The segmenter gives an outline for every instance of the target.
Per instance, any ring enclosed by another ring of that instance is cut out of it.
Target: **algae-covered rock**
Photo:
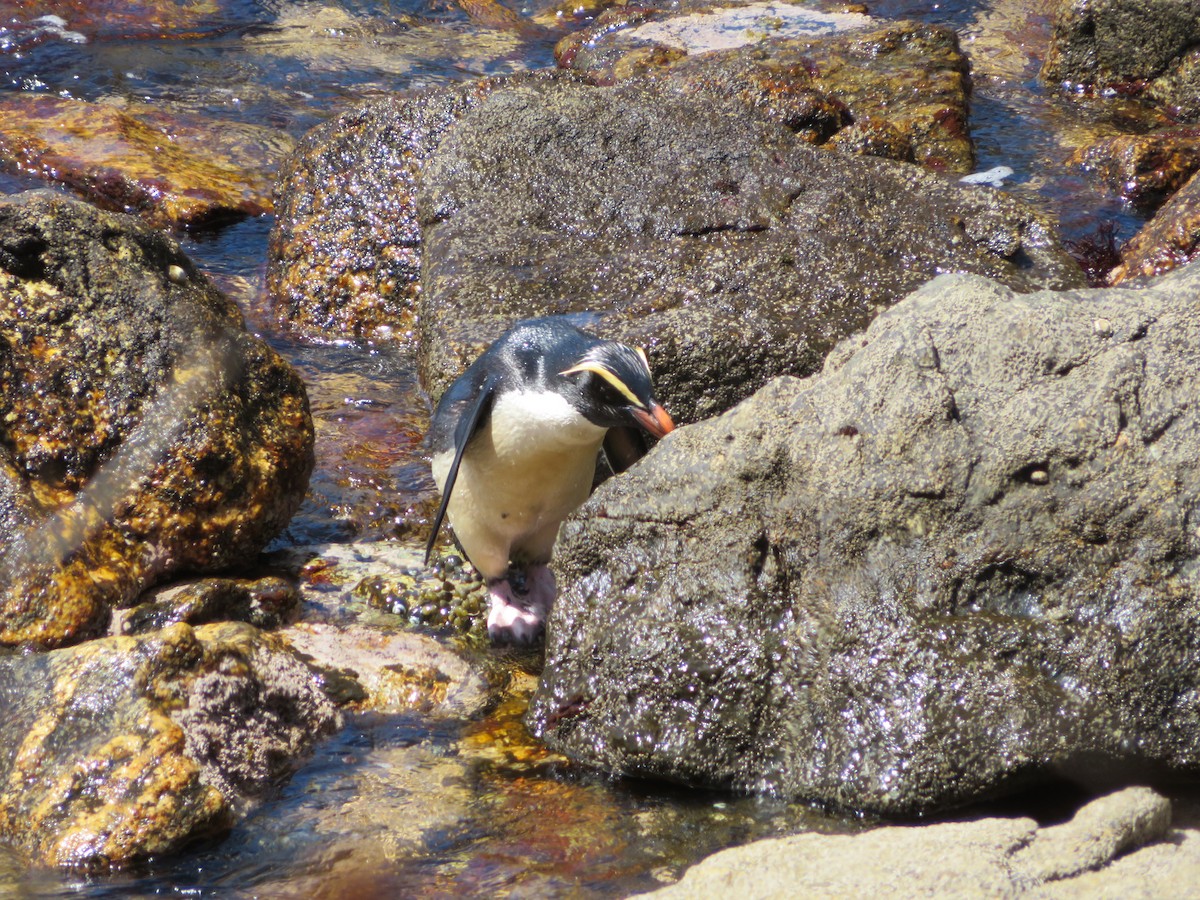
[[[303,385],[291,367],[261,341],[247,333],[236,307],[212,287],[171,240],[126,218],[57,196],[35,192],[0,203],[0,508],[7,535],[0,552],[0,643],[55,647],[104,630],[111,610],[176,574],[218,570],[250,560],[287,522],[302,498],[312,464],[312,427]]]
[[[610,771],[782,794],[849,808],[903,815],[929,811],[1061,777],[1092,787],[1164,774],[1200,776],[1200,473],[1200,268],[1190,265],[1141,290],[1105,289],[1019,295],[989,279],[961,275],[936,278],[833,351],[819,376],[778,379],[721,417],[677,430],[628,473],[603,485],[564,528],[555,552],[560,595],[548,621],[547,662],[529,721],[551,748]]]
[[[0,166],[65,186],[105,209],[139,214],[156,226],[192,227],[207,226],[246,216],[272,212],[270,192],[277,164],[291,148],[291,140],[284,132],[257,125],[221,123],[195,115],[134,103],[121,105],[94,103],[42,94],[15,94],[0,98]]]
[[[1111,188],[1143,210],[1154,210],[1182,187],[1200,167],[1200,125],[1158,129],[1142,134],[1120,134],[1083,148],[1074,153],[1070,161],[1098,174]]]
[[[1159,275],[1185,264],[1195,258],[1200,248],[1200,179],[1193,175],[1121,249],[1121,264],[1110,276],[1112,283],[1118,283],[1134,277]]]
[[[816,145],[832,140],[836,149],[919,162],[935,169],[963,173],[971,171],[975,156],[967,125],[970,86],[966,59],[952,28],[911,22],[884,23],[856,13],[824,14],[789,4],[753,4],[694,13],[615,8],[597,18],[595,24],[564,39],[556,50],[561,63],[598,84],[649,79],[666,81],[681,92],[734,100],[796,131]],[[903,140],[880,142],[837,141],[837,135],[857,122],[861,128],[887,129]],[[798,27],[810,18],[821,31],[807,35],[789,30],[788,13],[798,17]],[[726,34],[718,23],[733,19]]]
[[[108,638],[48,653],[0,658],[0,704],[5,711],[0,732],[0,838],[43,864],[98,870],[119,867],[178,849],[186,843],[228,828],[237,814],[296,766],[315,741],[339,727],[338,713],[322,691],[319,676],[276,639],[241,624],[208,625],[197,629],[178,624],[146,636]]]

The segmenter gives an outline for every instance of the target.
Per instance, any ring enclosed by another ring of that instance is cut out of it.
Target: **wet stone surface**
[[[529,715],[531,726],[553,749],[610,771],[789,796],[891,815],[922,814],[1065,778],[1094,790],[1156,776],[1193,779],[1200,773],[1196,575],[1200,486],[1194,474],[1200,427],[1194,403],[1200,328],[1197,312],[1200,269],[1191,265],[1137,290],[1105,289],[1018,295],[990,280],[963,275],[935,278],[831,353],[822,372],[806,380],[779,378],[727,414],[670,434],[633,470],[604,484],[564,529],[555,556],[561,594],[548,620],[547,663]]]
[[[967,123],[969,86],[966,61],[954,31],[913,22],[882,23],[858,14],[834,16],[833,34],[807,38],[787,33],[786,21],[776,30],[733,29],[748,46],[708,48],[699,37],[689,51],[689,40],[676,38],[670,28],[703,15],[635,13],[614,10],[599,17],[596,24],[565,39],[556,50],[561,64],[581,73],[594,83],[610,84],[636,78],[660,79],[686,93],[733,100],[785,125],[819,146],[831,140],[837,149],[917,162],[937,170],[968,173],[975,160]],[[863,141],[860,134],[886,132],[887,140]],[[730,16],[742,16],[742,7],[723,11]],[[720,20],[721,10],[707,16]],[[855,132],[841,136],[853,124]]]
[[[271,189],[277,164],[292,147],[292,141],[283,131],[247,124],[220,123],[159,106],[131,103],[91,103],[44,95],[0,95],[0,166],[65,186],[103,209],[141,214],[151,225],[184,228],[208,227],[240,217],[260,215],[271,212]]]
[[[0,203],[0,420],[2,433],[0,517],[10,528],[0,555],[0,643],[53,647],[98,634],[107,627],[110,612],[174,574],[213,571],[248,562],[284,526],[299,504],[313,464],[311,423],[303,384],[283,359],[244,330],[242,315],[189,261],[174,242],[135,221],[51,194],[32,193]]]
[[[292,769],[317,740],[335,730],[340,720],[311,670],[275,640],[249,626],[234,624],[207,625],[195,630],[181,623],[147,636],[108,638],[49,653],[0,659],[0,693],[6,712],[0,762],[0,835],[41,864],[102,871],[182,848],[187,842],[227,830],[235,813]]]

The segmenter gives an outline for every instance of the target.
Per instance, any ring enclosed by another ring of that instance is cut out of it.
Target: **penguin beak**
[[[647,432],[655,438],[662,438],[668,433],[674,430],[675,426],[672,419],[662,406],[652,401],[647,409],[634,409],[633,414],[639,425]]]

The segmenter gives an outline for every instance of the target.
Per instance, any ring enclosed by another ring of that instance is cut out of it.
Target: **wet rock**
[[[1115,136],[1077,151],[1069,162],[1097,173],[1111,188],[1144,210],[1153,210],[1183,186],[1200,167],[1200,126],[1183,126],[1156,130],[1145,134]]]
[[[300,601],[299,591],[284,578],[268,576],[256,579],[214,578],[192,581],[149,592],[137,606],[119,615],[120,625],[113,632],[123,634],[138,634],[160,629],[180,621],[193,625],[216,621],[242,621],[267,630],[280,627],[295,611]]]
[[[1053,34],[1040,75],[1045,81],[1067,87],[1089,87],[1127,94],[1146,94],[1170,107],[1183,119],[1194,119],[1200,112],[1196,89],[1199,83],[1196,45],[1200,44],[1200,11],[1194,4],[1167,0],[1059,0],[1053,12]]]
[[[240,313],[192,265],[172,240],[129,219],[56,195],[34,192],[0,203],[0,503],[0,519],[9,528],[0,555],[0,643],[55,647],[105,630],[110,611],[174,575],[223,569],[249,560],[285,525],[303,495],[312,462],[312,428],[303,386],[293,370],[262,342],[245,332]]]
[[[261,16],[252,4],[244,4],[231,0],[145,0],[132,4],[117,0],[0,0],[0,19],[6,26],[0,36],[22,49],[26,48],[31,35],[43,41],[55,38],[74,43],[95,39],[194,37],[199,33],[228,29],[233,24],[248,24]]]
[[[424,227],[415,202],[426,164],[447,135],[475,129],[474,119],[461,129],[461,119],[492,93],[542,85],[548,91],[591,93],[600,104],[607,93],[577,86],[569,76],[539,73],[399,96],[364,104],[312,131],[281,171],[268,265],[269,300],[287,327],[318,335],[409,341],[417,338],[416,315],[421,290]],[[921,160],[931,167],[970,172],[971,146],[967,129],[965,63],[951,31],[911,24],[874,29],[826,46],[819,42],[774,41],[755,49],[678,58],[678,66],[652,67],[613,94],[619,104],[641,89],[649,93],[640,105],[687,105],[687,120],[671,123],[679,136],[674,159],[661,146],[647,159],[638,151],[615,161],[622,169],[607,203],[619,205],[629,177],[674,180],[679,166],[700,178],[717,156],[704,148],[705,120],[720,116],[748,119],[749,134],[761,131],[760,118],[781,123],[796,131],[791,140],[772,134],[767,144],[832,139],[839,150]],[[1032,233],[1046,227],[1015,205],[995,214],[1010,221],[1006,228],[1024,231],[1038,269],[1049,264]],[[566,145],[528,161],[563,166],[562,176],[594,182],[597,176],[562,155],[585,150]],[[553,184],[538,192],[544,207],[532,211],[538,221],[553,222],[566,207],[555,199],[578,190],[570,184]],[[737,280],[716,266],[715,272],[698,271],[691,294],[725,294]],[[711,252],[699,244],[722,241],[719,235],[697,235],[696,249],[659,247],[671,256],[737,256],[742,242]],[[588,281],[570,302],[554,298],[552,306],[582,305],[583,297],[598,293],[595,309],[611,306],[604,283]],[[461,363],[438,360],[422,367],[436,393]],[[810,251],[803,241],[774,239],[783,268]],[[656,275],[653,270],[639,273],[621,296],[637,296]],[[526,192],[525,186],[511,181],[516,162],[502,171],[501,194]],[[570,254],[557,244],[537,251],[530,269],[542,273],[544,256]],[[473,348],[492,340],[498,332],[490,326],[470,329]],[[969,201],[958,217],[978,233],[977,205]],[[530,314],[550,308],[541,302],[508,304]],[[601,207],[591,228],[604,227],[613,214]],[[419,336],[435,343],[446,338],[440,326]],[[576,124],[582,141],[598,123],[583,121]],[[701,196],[692,218],[708,216],[700,207],[714,198]],[[593,271],[598,263],[591,251],[581,265]],[[718,175],[726,194],[741,187]],[[492,298],[496,285],[479,285],[481,296]],[[661,140],[673,139],[666,126],[656,129]],[[627,249],[613,246],[604,253],[621,257]],[[614,137],[600,132],[591,138],[596,144]],[[515,250],[500,248],[493,255],[510,256]],[[525,240],[540,246],[542,238],[531,234]],[[889,110],[885,123],[877,115],[882,106]],[[1016,250],[1011,238],[1001,244]]]
[[[323,624],[346,625],[364,616],[394,629],[402,627],[435,628],[446,637],[459,636],[482,646],[491,646],[485,631],[486,591],[477,571],[455,554],[435,559],[426,567],[422,545],[415,542],[362,542],[296,546],[269,555],[271,563],[296,576],[303,597],[303,621]]]
[[[358,624],[342,626],[302,623],[287,630],[283,635],[290,645],[325,669],[348,672],[365,690],[365,695],[353,699],[360,708],[392,713],[406,711],[467,717],[477,714],[491,698],[491,693],[480,673],[462,657],[429,636],[407,632],[389,631]]]
[[[275,202],[277,219],[270,240],[267,281],[271,302],[286,325],[299,331],[382,339],[411,335],[419,282],[421,230],[413,204],[418,174],[447,128],[500,82],[489,79],[463,86],[390,98],[356,107],[311,131],[281,169]]]
[[[659,393],[677,421],[693,421],[730,407],[777,373],[810,373],[837,339],[864,326],[876,312],[938,270],[953,269],[991,275],[1021,289],[1078,284],[1082,277],[1035,212],[995,190],[965,188],[913,166],[818,151],[791,132],[736,105],[685,96],[658,81],[595,88],[560,77],[496,90],[469,110],[443,138],[421,172],[418,206],[423,224],[420,363],[424,381],[434,396],[515,319],[549,313],[574,315],[581,325],[648,350]]]
[[[1072,893],[1072,878],[1113,863],[1118,854],[1165,838],[1170,824],[1170,803],[1147,788],[1132,788],[1086,805],[1066,824],[1041,827],[1030,818],[995,818],[913,827],[884,827],[853,836],[808,834],[764,840],[720,852],[689,869],[679,883],[649,895],[661,900],[700,896],[735,895],[753,898],[796,897],[796,886],[803,883],[806,894],[826,896],[929,897],[940,896],[1047,896],[1047,886],[1054,896]],[[1136,892],[1146,896],[1169,895],[1180,882],[1159,876],[1137,886]],[[1192,872],[1200,870],[1200,855],[1192,853]]]
[[[1191,265],[1139,291],[1108,289],[1018,295],[991,280],[963,275],[937,277],[831,353],[821,374],[805,380],[779,378],[723,416],[670,434],[633,470],[604,484],[564,528],[555,553],[561,594],[548,622],[546,667],[531,709],[531,726],[553,749],[609,771],[759,791],[890,814],[915,814],[1063,777],[1092,788],[1162,773],[1200,775],[1200,648],[1197,644],[1200,489],[1194,466],[1199,447],[1200,269]]]
[[[15,172],[30,174],[69,188],[102,208],[139,214],[153,225],[185,228],[206,226],[247,215],[262,215],[272,211],[270,194],[276,166],[291,148],[291,139],[283,132],[262,126],[214,121],[202,117],[139,104],[92,103],[42,94],[9,94],[0,99],[0,164]]]
[[[0,659],[0,696],[5,713],[0,732],[0,837],[42,864],[96,870],[119,867],[179,849],[184,843],[225,830],[239,813],[291,771],[318,739],[338,728],[339,718],[314,672],[274,638],[241,623],[197,627],[177,624],[148,636],[108,638],[53,652]]]
[[[1111,283],[1118,284],[1132,278],[1162,274],[1186,263],[1195,257],[1200,246],[1200,180],[1194,175],[1121,249],[1121,265],[1110,274]]]
[[[967,64],[953,29],[913,22],[881,23],[859,14],[824,14],[784,4],[756,4],[700,13],[661,13],[615,9],[600,16],[595,24],[563,40],[556,51],[561,62],[598,84],[647,79],[663,80],[679,91],[742,103],[773,121],[779,121],[817,145],[833,139],[838,149],[922,163],[934,169],[965,173],[971,171],[975,155],[967,127],[969,84]],[[835,22],[809,38],[788,33],[788,20],[777,18],[789,10],[803,22]],[[743,26],[732,35],[708,35],[698,23],[733,17]],[[767,22],[757,31],[741,21],[759,6],[765,10],[750,20]],[[845,130],[857,125],[853,133],[840,137]]]

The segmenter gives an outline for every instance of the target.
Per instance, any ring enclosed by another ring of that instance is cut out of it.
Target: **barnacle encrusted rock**
[[[1143,287],[1017,294],[989,278],[942,275],[876,318],[863,334],[838,344],[817,376],[777,379],[723,416],[676,430],[629,472],[604,484],[566,525],[555,552],[561,593],[548,621],[547,662],[531,710],[532,726],[553,749],[616,772],[784,794],[841,807],[901,815],[921,813],[1062,778],[1092,789],[1162,774],[1200,777],[1200,265],[1193,263]]]
[[[339,727],[340,717],[321,687],[321,678],[279,639],[244,624],[224,623],[196,628],[180,623],[144,636],[107,638],[47,653],[0,657],[0,838],[42,864],[101,871],[177,850],[187,842],[225,830],[246,806],[294,768],[317,740]]]

